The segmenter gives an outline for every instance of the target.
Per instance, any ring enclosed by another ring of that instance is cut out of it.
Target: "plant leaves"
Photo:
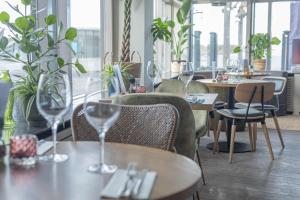
[[[53,47],[54,43],[54,39],[52,38],[50,34],[47,34],[48,47],[51,47],[49,48]]]
[[[27,19],[25,18],[27,17],[20,17],[15,20],[15,25],[20,29],[24,31],[28,29],[29,27],[29,23]]]
[[[82,64],[80,64],[78,60],[76,60],[75,65],[76,69],[81,73],[87,73],[86,69],[85,68]]]
[[[68,29],[65,34],[65,39],[71,41],[73,41],[77,36],[77,30],[74,28],[72,27]]]
[[[273,37],[271,41],[271,44],[274,45],[278,45],[282,42],[276,37]]]
[[[7,47],[8,43],[8,39],[4,36],[0,39],[0,49],[5,49]]]
[[[235,47],[233,50],[233,53],[240,53],[241,51],[241,47],[237,46],[239,47]]]
[[[8,13],[4,11],[0,13],[0,21],[3,23],[8,23],[10,19],[10,17]]]
[[[45,18],[45,22],[48,26],[51,25],[56,24],[57,20],[56,16],[54,15],[50,15]]]
[[[4,70],[6,71],[2,71],[0,74],[0,80],[1,80],[6,83],[10,82],[11,80],[10,75],[8,70]]]
[[[63,58],[59,57],[57,58],[57,62],[60,68],[64,66],[65,62]]]
[[[32,2],[32,0],[21,0],[21,3],[26,6],[30,5]]]

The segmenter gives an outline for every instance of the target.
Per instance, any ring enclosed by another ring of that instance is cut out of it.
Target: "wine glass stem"
[[[57,134],[58,122],[56,121],[55,120],[52,124],[51,128],[52,130],[53,144],[53,155],[56,155],[56,146]]]
[[[102,167],[104,163],[104,149],[105,137],[101,136],[106,134],[101,133],[99,137],[100,141],[100,166]]]

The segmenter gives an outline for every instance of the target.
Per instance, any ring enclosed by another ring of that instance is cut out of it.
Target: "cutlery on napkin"
[[[101,196],[107,198],[119,198],[128,195],[128,193],[124,193],[124,189],[125,191],[129,190],[129,197],[132,199],[142,200],[143,199],[149,199],[151,194],[152,189],[156,178],[157,174],[156,172],[144,170],[140,171],[138,171],[134,178],[132,180],[132,185],[127,185],[130,178],[129,178],[128,174],[128,170],[120,169],[118,170],[117,170],[108,183],[102,191]],[[130,189],[126,187],[131,186]]]

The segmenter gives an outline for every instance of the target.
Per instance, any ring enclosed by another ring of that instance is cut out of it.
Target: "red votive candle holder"
[[[22,165],[32,165],[36,163],[37,149],[37,137],[34,135],[29,134],[31,135],[21,135],[13,136],[10,140],[10,157],[13,164]]]

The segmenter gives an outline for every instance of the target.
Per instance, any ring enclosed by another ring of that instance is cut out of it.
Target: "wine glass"
[[[183,64],[180,66],[179,76],[179,78],[184,84],[184,94],[186,98],[187,96],[187,87],[190,82],[192,79],[194,75],[194,71],[192,62],[188,62]]]
[[[119,101],[117,89],[112,90],[110,89],[116,86],[114,77],[108,82],[103,78],[102,74],[99,72],[90,74],[88,79],[87,86],[84,103],[84,113],[87,120],[96,130],[98,134],[100,141],[100,163],[91,165],[88,167],[88,171],[94,173],[106,174],[113,173],[117,170],[117,166],[113,165],[109,165],[105,164],[104,159],[104,151],[105,135],[108,130],[115,122],[118,118],[121,111],[121,108],[118,101]],[[108,88],[107,85],[111,85]],[[113,104],[110,102],[113,100]]]
[[[41,74],[38,85],[36,101],[38,110],[42,116],[46,119],[51,126],[52,131],[53,143],[53,153],[49,156],[44,156],[42,160],[50,160],[54,162],[62,162],[68,160],[68,155],[62,154],[57,154],[56,149],[57,128],[64,115],[69,111],[71,104],[71,95],[70,82],[68,76],[65,72],[57,72],[49,74]]]
[[[152,86],[151,90],[154,91],[154,89],[156,78],[161,78],[161,74],[159,70],[158,69],[157,65],[156,65],[150,61],[148,61],[147,66],[147,75],[148,77],[151,81],[151,88]]]

